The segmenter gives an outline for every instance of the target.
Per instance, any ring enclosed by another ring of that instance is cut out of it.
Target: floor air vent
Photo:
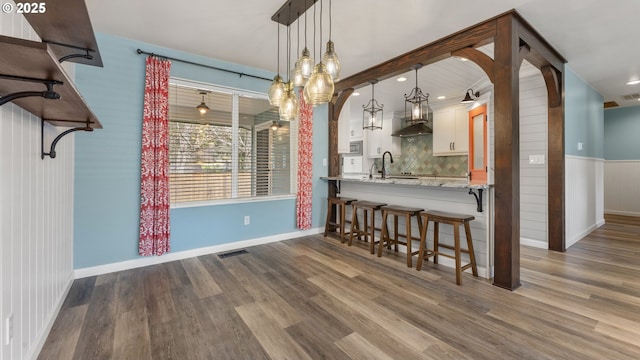
[[[218,257],[221,258],[225,258],[240,255],[249,253],[247,251],[243,249],[244,250],[239,250],[225,253],[221,254],[218,254]]]

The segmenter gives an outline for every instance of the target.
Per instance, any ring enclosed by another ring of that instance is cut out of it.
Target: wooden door
[[[487,121],[487,106],[485,104],[475,108],[469,112],[469,154],[468,163],[470,175],[470,182],[476,184],[484,184],[487,180]]]

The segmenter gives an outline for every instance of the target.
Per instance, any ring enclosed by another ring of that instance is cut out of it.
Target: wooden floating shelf
[[[84,52],[70,47],[71,46],[94,50],[89,53],[94,57],[91,60],[83,58],[72,58],[66,61],[102,67],[103,65],[86,5],[84,0],[57,0],[55,1],[46,3],[46,12],[41,14],[33,13],[25,13],[24,16],[43,42],[52,42],[56,44],[50,44],[52,50],[55,58],[60,59],[68,55],[82,53]],[[15,0],[16,3],[31,3],[31,1]],[[57,44],[65,44],[70,46],[62,46]]]
[[[64,83],[56,86],[52,89],[60,95],[60,99],[47,99],[40,97],[27,97],[14,100],[12,102],[55,126],[72,127],[86,126],[88,121],[90,127],[96,129],[103,128],[98,119],[90,109],[69,77],[58,61],[58,56],[51,48],[50,44],[9,37],[0,35],[0,53],[2,57],[0,64],[0,75],[6,75],[39,79],[44,80],[56,80]],[[46,91],[46,86],[40,83],[20,81],[11,79],[0,78],[0,96],[5,96],[12,93],[27,91]]]

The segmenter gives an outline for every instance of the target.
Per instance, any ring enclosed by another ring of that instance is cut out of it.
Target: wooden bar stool
[[[420,248],[418,254],[417,270],[421,270],[423,259],[428,260],[429,256],[434,256],[434,263],[438,264],[438,256],[440,255],[455,259],[456,277],[456,284],[461,285],[461,273],[470,267],[474,276],[478,276],[477,268],[470,229],[469,222],[473,220],[475,216],[457,214],[438,211],[426,211],[421,213],[423,226],[421,231]],[[449,224],[453,226],[454,232],[454,246],[439,243],[439,223]],[[426,244],[426,239],[429,220],[434,222],[434,247],[432,251],[428,250]],[[467,249],[461,249],[460,244],[460,235],[459,226],[464,224],[465,232],[467,243]],[[470,262],[462,267],[461,263],[461,252],[469,254]],[[440,248],[445,248],[454,251],[454,255],[440,252]]]
[[[346,206],[357,200],[352,198],[336,197],[328,197],[328,201],[327,214],[324,231],[324,237],[327,237],[330,227],[336,227],[340,235],[341,244],[345,242],[345,223],[351,223],[351,220],[345,220]],[[334,215],[334,205],[336,210],[336,218],[338,207],[339,209],[339,223],[331,220]]]
[[[419,240],[421,238],[413,238],[411,234],[411,220],[414,216],[417,220],[419,232],[422,227],[422,223],[420,215],[423,209],[391,205],[382,207],[382,227],[378,250],[378,257],[381,257],[385,242],[390,250],[392,242],[394,244],[396,253],[398,250],[398,244],[405,245],[407,252],[407,266],[412,268],[412,256],[419,253],[418,251],[412,252],[412,239]],[[398,229],[398,217],[402,215],[405,219],[406,227],[405,234],[399,234]],[[388,215],[393,215],[394,234],[393,238],[389,238],[389,231],[387,221]],[[405,241],[399,241],[399,237],[404,237]]]
[[[359,240],[363,234],[365,242],[371,237],[370,248],[371,255],[375,253],[375,212],[387,204],[360,200],[352,203],[352,213],[351,230],[348,245],[351,247],[354,236],[357,236]],[[364,225],[362,229],[360,227],[357,218],[357,209],[362,209],[363,213]],[[370,225],[369,222],[369,216],[370,218]]]

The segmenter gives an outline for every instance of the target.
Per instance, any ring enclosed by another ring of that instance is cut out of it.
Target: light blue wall
[[[634,106],[605,110],[604,115],[604,158],[607,160],[640,160],[640,141],[637,140],[640,133],[640,106]]]
[[[145,56],[136,54],[136,48],[168,56],[269,78],[273,78],[273,73],[98,33],[97,38],[105,68],[76,65],[76,84],[105,128],[83,136],[76,136],[75,145],[74,250],[74,269],[83,268],[134,259],[138,257],[140,178],[140,145],[145,69]],[[179,251],[297,231],[295,224],[295,199],[177,209],[171,211],[172,251]],[[327,193],[327,183],[317,178],[327,174],[327,168],[322,165],[322,159],[328,157],[327,105],[314,109],[313,188],[313,227],[322,227]],[[269,82],[173,61],[171,71],[171,76],[266,93]],[[251,225],[243,226],[244,215],[251,216]]]
[[[603,139],[604,125],[603,97],[566,65],[565,70],[565,152],[566,155],[604,159],[604,137]],[[578,143],[583,142],[583,150],[578,150]]]

